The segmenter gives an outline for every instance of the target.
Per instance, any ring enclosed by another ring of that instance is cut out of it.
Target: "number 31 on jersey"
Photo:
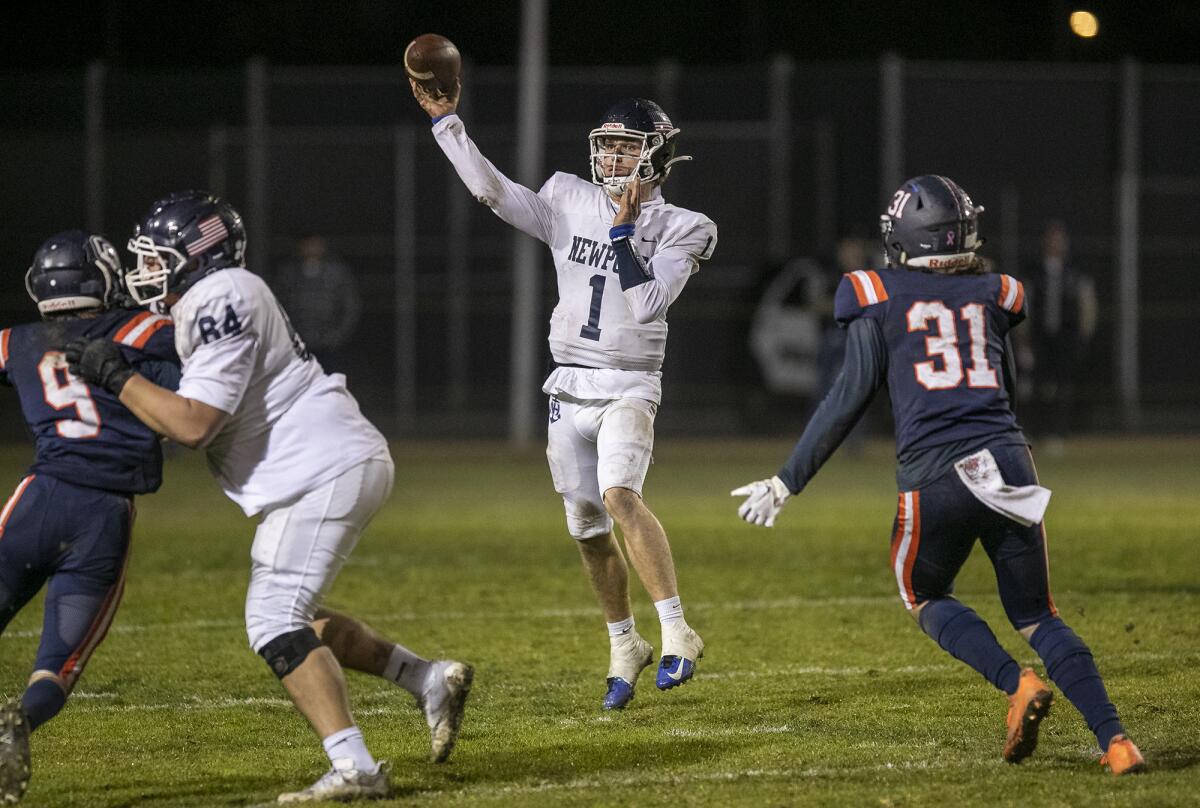
[[[931,360],[914,363],[915,377],[920,384],[930,390],[944,390],[956,388],[962,383],[964,376],[963,358],[958,347],[959,338],[954,312],[940,300],[915,302],[906,313],[908,333],[930,331],[931,320],[937,333],[925,337],[926,354]],[[967,324],[971,365],[966,371],[967,387],[972,388],[998,388],[998,373],[989,365],[987,354],[986,313],[982,304],[972,303],[960,308],[959,317]],[[941,357],[942,367],[938,369],[935,357]]]

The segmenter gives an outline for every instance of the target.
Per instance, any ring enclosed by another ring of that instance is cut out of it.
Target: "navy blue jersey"
[[[124,356],[140,374],[169,389],[178,388],[179,360],[174,347],[174,328],[167,317],[140,310],[116,309],[91,317],[74,317],[22,325],[0,331],[0,379],[17,389],[23,414],[35,437],[35,460],[29,472],[49,475],[77,485],[131,495],[155,491],[161,485],[162,457],[158,436],[133,415],[109,391],[88,384],[70,374],[61,348],[74,337],[109,338],[121,344]]]
[[[862,317],[876,321],[883,332],[887,353],[887,381],[894,417],[898,454],[1019,429],[1009,401],[1003,373],[1006,334],[1024,318],[1024,289],[1019,281],[1002,274],[946,274],[890,269],[850,272],[842,278],[835,296],[835,317],[842,326]]]

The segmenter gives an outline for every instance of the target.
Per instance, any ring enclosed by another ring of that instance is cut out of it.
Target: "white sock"
[[[393,647],[389,661],[383,673],[383,677],[397,684],[416,697],[421,696],[426,678],[431,665],[430,661],[420,657],[401,645],[397,644]]]
[[[683,609],[679,595],[674,597],[655,602],[654,604],[659,616],[660,622],[664,627],[676,623],[684,623]]]
[[[338,759],[348,758],[353,760],[355,770],[374,774],[378,769],[376,762],[367,749],[361,730],[356,725],[334,733],[323,739],[322,743],[331,763]]]
[[[607,623],[608,632],[610,637],[610,641],[614,642],[624,637],[631,636],[634,632],[635,621],[633,615],[623,620],[616,622],[611,622]]]

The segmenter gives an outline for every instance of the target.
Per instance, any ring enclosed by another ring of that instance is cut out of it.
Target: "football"
[[[453,91],[461,69],[461,59],[458,49],[449,39],[437,34],[424,34],[412,40],[405,49],[403,60],[406,74],[431,92],[444,96],[449,94]]]

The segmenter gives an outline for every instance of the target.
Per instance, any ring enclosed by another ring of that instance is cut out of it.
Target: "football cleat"
[[[603,710],[614,710],[623,709],[633,699],[636,682],[642,670],[652,663],[653,657],[653,646],[634,631],[630,635],[617,638],[611,647],[610,666],[606,680],[607,690],[602,706]]]
[[[1147,771],[1147,765],[1137,746],[1124,734],[1116,736],[1111,740],[1106,753],[1101,757],[1100,764],[1109,768],[1114,776],[1129,774],[1141,773]]]
[[[474,671],[472,666],[457,661],[443,660],[432,663],[426,686],[418,702],[425,714],[431,733],[431,745],[430,762],[443,763],[449,756],[455,745],[465,709],[465,704],[472,685]]]
[[[12,699],[0,707],[0,804],[14,804],[19,802],[27,789],[31,774],[29,738],[30,732],[28,719],[18,699]]]
[[[1053,701],[1053,694],[1032,668],[1025,668],[1021,672],[1017,691],[1010,697],[1007,718],[1007,735],[1002,755],[1005,761],[1016,764],[1028,757],[1035,751],[1037,745],[1039,725],[1049,712]]]
[[[697,660],[703,656],[704,643],[697,633],[687,625],[680,623],[680,627],[663,627],[663,654],[658,668],[656,684],[660,690],[667,690],[683,684],[693,677]]]
[[[355,769],[352,758],[339,758],[334,760],[332,768],[308,788],[301,791],[279,794],[277,801],[281,803],[288,803],[330,801],[344,802],[362,799],[376,799],[386,797],[390,794],[390,775],[391,765],[386,761],[379,761],[375,772],[366,772]]]

